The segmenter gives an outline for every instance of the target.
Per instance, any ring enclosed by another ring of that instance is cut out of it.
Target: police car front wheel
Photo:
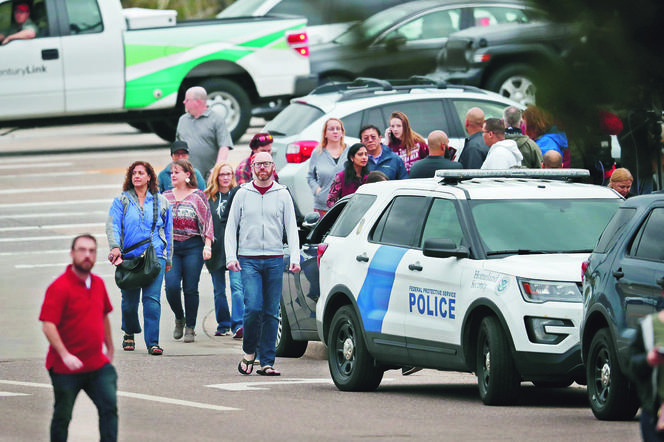
[[[485,405],[509,405],[517,403],[520,385],[520,377],[516,370],[507,339],[498,319],[490,316],[483,319],[478,335],[477,344],[477,372],[480,396]]]

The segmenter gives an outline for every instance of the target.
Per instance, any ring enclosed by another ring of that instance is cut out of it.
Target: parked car
[[[332,81],[350,81],[357,77],[370,77],[386,79],[407,78],[413,75],[423,75],[435,70],[437,54],[451,33],[473,26],[486,26],[502,23],[527,23],[538,15],[521,0],[498,0],[494,1],[468,0],[421,0],[398,5],[381,11],[361,22],[354,25],[329,43],[312,45],[310,54],[311,72],[319,75],[321,83]]]
[[[300,15],[306,17],[308,23],[307,32],[310,44],[328,42],[343,32],[356,21],[364,19],[377,12],[403,2],[399,0],[336,0],[332,1],[326,0],[237,0],[218,14],[217,18],[224,18],[254,16],[262,16],[270,14]]]
[[[320,296],[318,258],[320,247],[332,226],[349,200],[350,196],[341,199],[321,219],[316,212],[309,213],[300,227],[300,241],[301,245],[300,256],[301,272],[293,273],[288,271],[290,255],[284,255],[284,271],[283,288],[279,319],[279,326],[276,348],[278,357],[301,357],[305,352],[309,341],[319,341],[315,318],[316,303]]]
[[[626,348],[631,337],[629,331],[637,328],[641,318],[664,307],[664,198],[664,193],[658,193],[630,198],[623,203],[604,230],[588,260],[583,263],[583,321],[581,325],[582,354],[587,373],[589,402],[595,417],[604,420],[631,420],[639,408],[635,390],[625,374],[627,366]]]
[[[529,380],[538,386],[568,386],[573,382],[586,383],[579,342],[579,325],[582,315],[580,268],[600,234],[621,203],[621,197],[607,187],[561,181],[561,177],[588,176],[587,170],[518,169],[510,170],[440,170],[435,178],[365,184],[352,196],[318,249],[320,273],[320,297],[316,304],[316,322],[320,339],[327,343],[330,374],[336,386],[342,391],[364,391],[377,389],[386,370],[408,366],[477,373],[481,400],[487,405],[512,404],[518,400],[520,382]]]
[[[537,85],[541,84],[539,75],[543,72],[551,72],[564,66],[565,55],[569,52],[577,40],[573,25],[543,21],[536,21],[532,23],[518,23],[502,24],[487,28],[475,27],[452,34],[438,55],[436,71],[429,76],[452,83],[472,85],[493,91],[525,105],[535,104]]]
[[[465,114],[471,107],[480,107],[487,117],[501,118],[505,107],[519,104],[492,93],[475,88],[459,86],[448,87],[430,80],[413,78],[408,81],[391,81],[372,79],[359,79],[354,82],[322,86],[310,94],[295,100],[262,129],[274,135],[273,155],[281,183],[288,186],[301,213],[313,212],[313,197],[307,182],[308,161],[313,150],[321,140],[323,125],[327,119],[333,117],[341,119],[346,131],[345,141],[349,145],[359,141],[359,131],[362,126],[372,124],[382,129],[388,126],[390,113],[398,110],[408,115],[412,128],[426,138],[431,131],[442,128],[450,137],[450,146],[457,149],[457,157],[461,153],[466,135],[464,128]]]

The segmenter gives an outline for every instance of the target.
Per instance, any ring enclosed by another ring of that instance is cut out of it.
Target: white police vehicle
[[[600,234],[622,200],[612,189],[569,181],[561,178],[588,176],[588,170],[516,169],[502,171],[478,170],[437,171],[436,178],[375,183],[362,186],[348,202],[318,250],[320,273],[320,298],[315,309],[319,337],[328,344],[330,373],[339,390],[363,391],[377,389],[385,370],[408,366],[477,373],[481,400],[488,405],[516,403],[521,381],[530,381],[539,386],[567,386],[574,382],[586,384],[580,353],[579,326],[582,317],[581,264],[592,250]]]

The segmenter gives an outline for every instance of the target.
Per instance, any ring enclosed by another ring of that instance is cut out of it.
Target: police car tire
[[[290,325],[283,301],[283,298],[280,303],[278,318],[279,320],[279,326],[276,345],[276,356],[280,357],[299,358],[305,353],[308,345],[308,341],[298,341],[293,339]]]
[[[511,405],[516,403],[518,399],[520,386],[520,378],[514,363],[508,341],[497,318],[489,316],[482,320],[477,341],[477,367],[476,372],[478,379],[480,397],[485,405]]]
[[[332,379],[339,390],[344,391],[373,391],[378,387],[382,379],[384,371],[376,366],[375,362],[367,350],[360,325],[356,315],[351,306],[343,306],[335,314],[332,320],[328,337],[328,363]],[[353,351],[347,358],[344,354],[344,344],[352,344]]]
[[[592,412],[598,420],[632,420],[639,408],[639,402],[634,390],[625,374],[621,371],[613,341],[608,328],[603,328],[595,334],[590,344],[586,363],[587,385],[587,392]],[[611,373],[607,384],[605,377],[606,372]]]

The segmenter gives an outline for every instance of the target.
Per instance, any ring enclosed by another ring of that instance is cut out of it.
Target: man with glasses
[[[367,166],[370,172],[377,170],[384,173],[390,180],[408,178],[408,174],[403,160],[388,147],[381,143],[380,132],[376,126],[370,125],[362,127],[359,136],[361,141],[365,146],[369,155],[369,159]]]
[[[227,268],[232,271],[241,271],[245,306],[243,322],[243,347],[244,355],[238,366],[239,373],[247,375],[252,373],[257,351],[260,356],[261,367],[256,373],[266,376],[280,376],[279,372],[274,369],[278,323],[278,313],[282,290],[283,264],[283,239],[285,231],[290,254],[289,272],[300,272],[299,239],[293,202],[287,188],[275,182],[273,176],[275,166],[270,153],[260,152],[254,156],[252,165],[255,179],[242,185],[235,194],[229,210],[224,239]]]
[[[239,185],[252,181],[253,178],[252,173],[252,162],[255,155],[259,152],[266,152],[271,154],[273,138],[269,133],[256,133],[253,137],[249,144],[252,153],[246,158],[240,162],[236,169],[236,180]],[[278,177],[275,169],[273,179],[278,182]]]
[[[76,397],[81,390],[85,391],[98,409],[100,441],[116,441],[118,429],[117,398],[117,374],[112,362],[114,351],[109,315],[112,308],[103,280],[91,272],[97,257],[97,242],[94,236],[83,233],[72,240],[70,254],[72,262],[63,273],[47,289],[39,317],[43,331],[50,345],[45,363],[52,381],[55,401],[50,429],[50,441],[67,441],[68,430]]]
[[[508,169],[516,167],[521,167],[523,156],[514,140],[505,139],[505,127],[502,119],[490,118],[485,121],[483,128],[483,138],[486,145],[489,146],[489,151],[484,162],[480,169]]]
[[[13,40],[26,39],[31,39],[35,38],[37,32],[37,28],[30,18],[30,6],[26,3],[17,3],[14,8],[14,19],[7,33],[8,34],[0,33],[0,40],[3,46]]]

